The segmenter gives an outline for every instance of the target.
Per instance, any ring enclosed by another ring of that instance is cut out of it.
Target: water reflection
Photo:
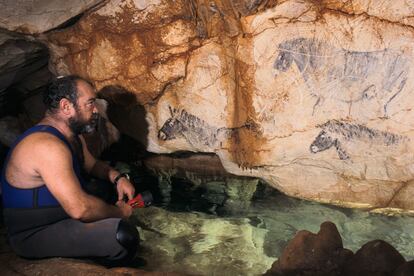
[[[414,218],[406,215],[390,216],[343,208],[296,199],[277,193],[272,193],[263,197],[254,199],[249,208],[230,213],[225,211],[219,215],[208,214],[209,208],[202,212],[189,209],[189,205],[178,202],[172,202],[167,206],[161,207],[153,207],[136,210],[135,219],[140,228],[140,235],[144,240],[141,256],[148,261],[148,266],[143,269],[162,271],[172,271],[183,273],[202,275],[260,275],[266,272],[274,261],[281,255],[283,249],[299,230],[307,230],[317,234],[322,222],[331,221],[335,223],[342,237],[344,247],[356,252],[366,242],[377,239],[381,239],[391,244],[408,260],[414,259]]]
[[[316,233],[319,231],[320,224],[325,221],[331,221],[335,223],[343,240],[344,247],[356,252],[362,245],[371,240],[380,239],[392,244],[407,260],[414,260],[414,217],[400,214],[401,215],[390,216],[354,209],[343,208],[296,199],[279,194],[280,195],[272,195],[263,199],[253,202],[250,209],[246,211],[246,214],[256,226],[265,228],[269,230],[269,234],[275,242],[275,247],[272,254],[278,256],[285,245],[282,241],[287,241],[291,239],[298,230],[307,230]]]

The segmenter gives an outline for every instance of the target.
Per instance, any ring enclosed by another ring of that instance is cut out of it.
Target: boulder
[[[414,260],[407,262],[401,265],[393,272],[392,276],[409,276],[413,275],[414,271]]]
[[[264,275],[341,275],[342,265],[353,255],[352,251],[343,248],[341,237],[335,225],[331,222],[325,222],[321,224],[320,230],[317,235],[305,230],[299,231],[292,240],[288,243],[278,261],[273,264],[271,269]]]
[[[374,240],[363,245],[345,265],[344,274],[349,276],[356,275],[379,276],[393,275],[392,273],[398,268],[405,263],[405,259],[395,248],[385,241],[379,240]],[[401,268],[400,273],[409,268]]]

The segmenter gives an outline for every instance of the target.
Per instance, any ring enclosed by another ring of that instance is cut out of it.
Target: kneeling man
[[[61,257],[97,257],[116,262],[126,262],[135,255],[139,239],[136,229],[125,221],[132,213],[132,208],[122,200],[125,195],[130,199],[134,197],[134,187],[125,176],[109,166],[93,157],[88,150],[81,134],[85,129],[93,127],[97,119],[97,110],[95,106],[96,92],[90,83],[76,76],[59,77],[50,84],[44,95],[44,101],[47,107],[47,112],[39,124],[31,128],[19,137],[10,150],[5,162],[1,177],[2,193],[4,206],[4,218],[8,231],[9,241],[12,248],[18,255],[28,258]],[[118,201],[114,207],[85,192],[83,188],[85,182],[80,175],[82,169],[94,176],[107,180],[117,185]]]

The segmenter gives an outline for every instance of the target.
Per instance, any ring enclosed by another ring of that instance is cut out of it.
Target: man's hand
[[[122,201],[125,194],[128,198],[128,200],[134,199],[133,198],[135,193],[135,189],[131,182],[125,177],[123,177],[118,180],[116,185],[117,185],[118,200],[120,200]]]
[[[133,208],[126,203],[122,200],[120,200],[116,202],[116,205],[120,210],[122,214],[122,218],[126,219],[126,218],[130,217],[133,211]]]

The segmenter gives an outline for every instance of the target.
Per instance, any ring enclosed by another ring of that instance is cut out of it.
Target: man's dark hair
[[[74,75],[70,75],[68,76],[58,77],[51,81],[47,88],[44,92],[43,97],[43,101],[49,111],[54,111],[58,108],[60,100],[64,98],[68,99],[72,103],[76,106],[78,97],[77,86],[77,82],[80,80],[85,80],[78,76]]]

